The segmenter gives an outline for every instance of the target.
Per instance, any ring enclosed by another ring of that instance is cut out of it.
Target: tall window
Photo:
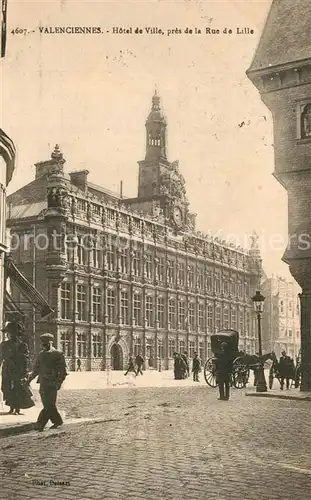
[[[243,310],[240,310],[239,315],[239,327],[240,333],[244,333],[244,314]]]
[[[185,284],[186,278],[186,274],[185,263],[183,262],[179,262],[178,265],[178,283],[180,286],[184,286]]]
[[[112,288],[108,288],[107,291],[107,317],[108,323],[116,323],[115,318],[116,303],[116,299],[115,290]]]
[[[215,290],[216,294],[220,294],[221,290],[221,280],[219,272],[216,272],[215,275]]]
[[[98,238],[94,237],[93,239],[92,246],[92,255],[93,267],[96,268],[100,268],[101,266],[101,257],[100,242]]]
[[[248,310],[246,313],[246,333],[249,337],[250,333],[250,313]]]
[[[71,302],[71,284],[67,282],[62,282],[61,287],[61,318],[64,319],[72,319]]]
[[[121,248],[120,257],[120,272],[124,274],[127,274],[128,272],[128,249],[126,248]]]
[[[197,275],[197,285],[199,290],[204,290],[204,270],[202,266],[198,266]]]
[[[221,309],[219,305],[217,305],[215,311],[215,329],[217,333],[221,328]]]
[[[129,323],[129,304],[128,291],[126,290],[122,290],[121,293],[121,298],[120,317],[120,323],[124,325],[128,325]]]
[[[106,262],[107,268],[109,271],[113,271],[115,267],[115,261],[114,263],[115,257],[115,250],[113,246],[109,245],[108,245],[106,249]]]
[[[94,358],[102,357],[102,345],[101,336],[98,334],[93,334],[92,337],[92,353]]]
[[[102,306],[102,296],[100,288],[96,287],[93,287],[92,299],[93,319],[94,322],[101,322],[102,318],[102,310],[101,312]]]
[[[151,295],[147,295],[146,297],[145,306],[146,327],[153,327],[153,298]]]
[[[164,307],[164,298],[161,296],[160,295],[157,299],[157,320],[159,324],[159,328],[164,328],[165,326]]]
[[[201,341],[200,340],[198,348],[199,347],[198,351],[199,357],[201,360],[205,359],[204,347],[204,343],[205,342]]]
[[[185,301],[183,300],[179,300],[178,303],[178,318],[179,328],[183,330],[186,328],[186,308]]]
[[[195,286],[195,266],[193,265],[189,265],[188,268],[188,284],[189,288],[193,289]]]
[[[200,331],[203,331],[204,329],[204,307],[203,303],[199,303],[198,306],[198,326]]]
[[[141,354],[141,341],[140,337],[135,337],[133,347],[134,347],[133,352],[134,350],[134,356]]]
[[[223,291],[224,295],[228,296],[229,292],[229,281],[228,281],[229,279],[227,275],[224,275],[223,280]]]
[[[165,259],[162,255],[161,257],[159,257],[157,265],[157,277],[158,281],[163,283],[165,280]]]
[[[228,329],[229,327],[229,311],[228,307],[224,307],[223,314],[223,325],[224,329]]]
[[[193,341],[189,341],[189,357],[192,358],[193,358],[195,350],[195,342]]]
[[[141,326],[142,322],[141,305],[141,294],[137,292],[135,292],[133,298],[133,321],[134,325]]]
[[[87,352],[86,335],[84,334],[78,334],[77,337],[77,353],[79,358],[83,358],[87,357]]]
[[[136,249],[134,252],[133,250],[132,265],[133,273],[135,276],[139,276],[140,274],[140,265],[141,263],[140,258],[140,254]]]
[[[86,290],[86,286],[84,285],[77,285],[77,316],[78,320],[82,321],[86,321],[87,319],[87,314],[86,299],[87,295]]]
[[[185,346],[185,341],[181,340],[179,342],[179,351],[180,353],[184,353],[185,349],[186,351]]]
[[[237,312],[235,307],[234,306],[231,310],[231,327],[232,329],[236,329],[237,327]]]
[[[173,339],[169,339],[168,344],[168,356],[169,358],[173,358],[173,357],[175,350],[175,340]]]
[[[206,271],[206,287],[208,292],[212,292],[213,290],[213,284],[212,271],[209,267]]]
[[[213,306],[212,304],[208,304],[207,309],[207,321],[208,331],[211,333],[213,330]]]
[[[145,256],[145,274],[146,278],[151,279],[152,277],[152,255],[151,255],[147,253]]]
[[[78,264],[82,265],[86,265],[88,264],[87,257],[88,257],[87,252],[87,247],[85,235],[84,236],[80,235],[78,235],[77,238],[77,258]]]
[[[169,259],[168,258],[167,265],[167,277],[168,283],[173,284],[174,282],[174,261]]]
[[[239,298],[243,298],[243,285],[242,281],[239,281],[238,286],[238,294]]]
[[[71,337],[69,333],[65,332],[63,333],[61,333],[60,339],[61,349],[64,355],[64,356],[69,357],[71,356]]]
[[[175,329],[176,327],[176,300],[172,298],[170,299],[169,300],[168,306],[169,324],[169,328],[171,329]]]
[[[194,302],[190,302],[189,305],[188,312],[188,316],[189,326],[191,331],[194,331],[195,327],[195,306]]]
[[[164,349],[163,340],[162,338],[158,338],[157,342],[158,352],[158,358],[163,359],[164,357]]]

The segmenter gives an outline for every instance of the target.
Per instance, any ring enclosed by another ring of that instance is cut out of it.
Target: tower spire
[[[166,121],[163,114],[161,110],[160,102],[160,98],[157,91],[157,89],[155,86],[155,91],[152,99],[152,103],[151,110],[148,116],[146,123],[146,159],[158,159],[162,158],[166,159]]]

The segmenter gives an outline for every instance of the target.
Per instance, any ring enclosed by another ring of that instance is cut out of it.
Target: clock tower
[[[145,124],[146,132],[146,150],[145,159],[139,162],[138,196],[135,200],[131,200],[135,206],[144,212],[150,212],[150,206],[156,206],[161,212],[170,225],[177,231],[181,231],[189,227],[194,227],[194,214],[190,214],[188,208],[189,204],[186,197],[185,181],[179,170],[179,161],[169,162],[167,158],[167,123],[160,105],[160,99],[156,90],[152,100],[151,109]]]

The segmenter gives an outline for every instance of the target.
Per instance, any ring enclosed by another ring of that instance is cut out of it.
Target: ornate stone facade
[[[42,232],[46,245],[36,245],[36,258],[32,247],[27,251],[22,243],[14,254],[15,261],[25,274],[32,272],[36,261],[36,286],[48,299],[56,314],[48,322],[36,321],[36,336],[47,330],[54,334],[57,346],[64,350],[69,367],[75,370],[77,357],[81,359],[83,370],[97,370],[109,367],[122,370],[127,362],[129,354],[141,352],[145,358],[147,367],[166,369],[173,365],[173,351],[188,350],[190,357],[196,350],[204,361],[210,352],[209,335],[222,328],[238,329],[241,336],[241,347],[250,352],[255,352],[255,331],[251,298],[258,285],[261,273],[261,261],[256,244],[248,251],[195,231],[194,214],[190,214],[185,196],[185,184],[177,163],[171,164],[166,160],[165,134],[153,126],[152,137],[147,133],[146,162],[142,167],[148,169],[149,181],[153,182],[149,169],[157,176],[162,163],[166,162],[167,169],[178,188],[169,192],[173,183],[166,177],[169,193],[164,195],[154,190],[141,193],[134,199],[123,199],[87,181],[88,171],[64,173],[64,160],[57,146],[50,161],[37,163],[37,180],[9,197],[12,206],[9,224],[12,232],[24,241],[26,232],[36,233],[37,243]],[[20,204],[33,209],[30,216],[21,216]],[[156,112],[163,126],[158,99]],[[177,214],[177,198],[181,203],[181,215]],[[30,196],[36,191],[36,203]]]

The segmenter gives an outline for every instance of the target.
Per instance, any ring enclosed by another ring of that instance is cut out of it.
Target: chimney
[[[86,170],[82,170],[80,171],[76,171],[69,174],[70,175],[71,183],[83,191],[86,191],[87,185],[87,177],[90,171]]]

